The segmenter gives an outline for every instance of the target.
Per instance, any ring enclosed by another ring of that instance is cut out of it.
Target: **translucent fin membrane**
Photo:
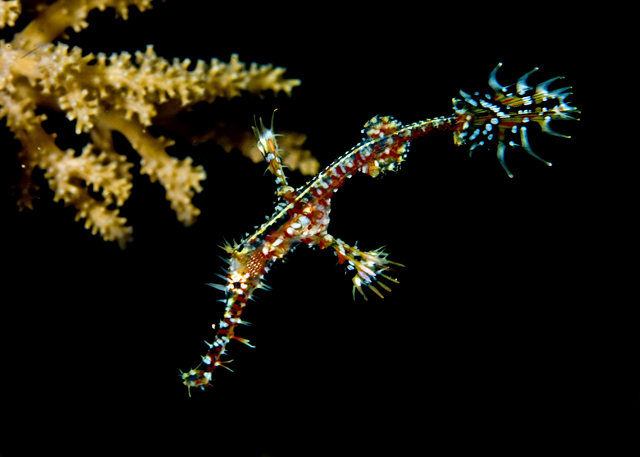
[[[569,105],[566,101],[572,87],[565,87],[549,91],[549,87],[553,82],[565,78],[561,77],[552,78],[539,84],[533,89],[527,82],[528,77],[538,69],[537,67],[520,77],[515,84],[515,92],[512,92],[512,86],[503,86],[498,81],[496,75],[502,64],[498,64],[490,74],[488,83],[495,93],[482,96],[477,92],[472,95],[460,91],[461,99],[454,99],[454,108],[457,114],[466,121],[461,132],[457,134],[456,143],[461,144],[468,140],[470,144],[470,152],[480,146],[495,147],[498,160],[508,175],[514,177],[505,163],[506,146],[516,147],[521,146],[528,154],[549,166],[552,164],[543,159],[534,152],[529,143],[526,124],[536,122],[544,133],[565,138],[570,138],[552,130],[549,125],[552,120],[576,120],[572,115],[579,112],[576,108]],[[519,133],[521,144],[509,139],[513,135]]]

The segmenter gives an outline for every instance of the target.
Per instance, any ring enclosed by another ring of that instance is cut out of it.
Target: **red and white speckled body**
[[[361,286],[368,286],[376,295],[383,296],[373,284],[381,276],[392,282],[398,282],[383,273],[393,265],[402,265],[386,260],[387,254],[380,249],[372,251],[361,251],[330,235],[327,231],[330,220],[331,198],[345,181],[358,171],[375,177],[389,170],[394,171],[405,158],[410,141],[436,130],[453,131],[455,144],[463,144],[467,138],[472,142],[472,149],[495,140],[497,144],[497,157],[507,172],[512,177],[504,162],[505,136],[520,129],[523,148],[530,154],[538,158],[529,147],[524,124],[531,122],[540,124],[544,132],[553,133],[548,127],[548,121],[556,119],[574,119],[567,114],[578,110],[565,104],[566,88],[547,92],[548,82],[537,86],[535,92],[527,94],[526,75],[517,82],[518,96],[509,92],[495,80],[495,73],[499,66],[491,74],[489,83],[496,93],[481,99],[462,92],[463,100],[454,99],[455,114],[449,117],[423,120],[406,126],[388,116],[375,116],[366,123],[362,132],[366,135],[363,141],[336,160],[304,186],[295,190],[288,185],[282,168],[273,127],[267,129],[262,122],[254,128],[259,147],[276,179],[278,200],[273,215],[253,233],[234,246],[227,245],[224,249],[230,254],[228,272],[224,284],[211,285],[226,292],[226,307],[214,341],[202,361],[206,366],[204,370],[194,369],[182,374],[183,383],[189,387],[199,387],[203,389],[210,384],[212,370],[225,364],[221,359],[228,342],[234,339],[248,344],[248,340],[235,336],[235,330],[242,322],[241,313],[255,290],[263,286],[263,278],[273,263],[282,258],[297,244],[317,245],[322,249],[333,248],[340,262],[356,272],[354,279],[354,299],[356,289],[366,298]],[[386,285],[378,281],[379,286],[389,291]]]

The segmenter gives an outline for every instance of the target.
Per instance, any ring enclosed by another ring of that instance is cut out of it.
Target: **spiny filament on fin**
[[[355,301],[355,291],[358,290],[365,300],[368,300],[361,286],[367,286],[376,294],[381,298],[385,298],[382,294],[372,283],[378,280],[378,275],[398,285],[399,281],[382,273],[392,269],[389,265],[404,267],[404,265],[387,260],[388,254],[384,252],[382,247],[376,250],[365,252],[350,246],[345,243],[340,239],[336,239],[332,247],[335,249],[334,253],[338,258],[339,264],[347,263],[347,270],[356,270],[356,274],[352,280],[354,285],[353,290],[353,298]],[[377,284],[388,292],[392,292],[390,288],[381,281]]]
[[[548,88],[551,83],[564,77],[555,77],[537,85],[534,89],[527,84],[527,78],[538,69],[537,67],[519,78],[514,91],[511,86],[503,86],[497,82],[496,73],[503,64],[499,63],[490,74],[489,85],[495,92],[492,96],[488,94],[483,97],[476,91],[473,96],[460,90],[461,99],[453,99],[455,112],[460,116],[467,116],[463,130],[454,136],[456,144],[463,144],[467,139],[471,143],[470,154],[478,147],[496,143],[497,158],[509,177],[513,177],[505,162],[505,151],[507,145],[514,147],[520,146],[530,155],[548,165],[553,165],[538,156],[529,145],[527,123],[538,123],[544,133],[565,138],[570,138],[552,130],[549,125],[552,120],[578,120],[571,115],[580,111],[567,104],[566,99],[570,94],[571,86],[549,91]],[[507,140],[507,136],[518,133],[520,133],[520,144]]]
[[[276,183],[278,187],[277,192],[277,196],[290,196],[294,189],[288,185],[284,171],[280,154],[281,150],[278,146],[276,137],[284,135],[274,133],[274,124],[275,110],[273,111],[271,123],[271,127],[267,129],[260,117],[260,127],[254,117],[255,126],[252,127],[257,140],[256,146],[260,151],[265,159],[269,164],[268,170],[276,176]]]
[[[305,185],[295,190],[288,185],[281,162],[272,119],[271,128],[267,129],[261,119],[253,128],[258,145],[276,179],[278,198],[272,215],[251,234],[247,233],[240,242],[225,243],[222,248],[229,256],[222,284],[208,284],[225,293],[225,310],[212,343],[206,343],[209,349],[196,368],[180,374],[187,388],[196,387],[203,389],[211,384],[212,372],[218,367],[228,368],[229,361],[222,361],[228,342],[235,340],[251,346],[248,340],[234,334],[238,326],[247,323],[241,319],[241,314],[256,290],[269,288],[264,284],[264,277],[276,261],[281,260],[299,244],[333,249],[339,263],[354,271],[352,295],[357,290],[367,300],[362,286],[368,287],[383,299],[382,294],[373,283],[388,292],[392,290],[379,278],[398,284],[397,280],[385,274],[395,266],[404,266],[388,260],[382,248],[370,251],[361,251],[328,234],[332,198],[335,192],[355,173],[360,172],[374,177],[383,175],[387,171],[398,171],[399,164],[405,160],[411,141],[432,132],[447,130],[453,132],[455,145],[471,142],[471,151],[492,141],[496,143],[498,159],[509,176],[513,176],[505,165],[504,156],[507,135],[520,132],[522,146],[528,153],[541,160],[531,149],[528,141],[526,124],[533,122],[539,124],[544,132],[554,134],[548,125],[551,120],[569,120],[574,118],[569,115],[580,111],[566,104],[567,88],[549,91],[548,86],[555,78],[539,85],[534,90],[526,84],[526,79],[533,71],[526,74],[517,81],[515,93],[498,83],[495,75],[499,64],[489,77],[489,84],[496,92],[483,98],[477,93],[472,96],[461,91],[462,100],[454,99],[454,112],[451,116],[422,120],[405,126],[390,116],[373,116],[365,125],[362,131],[365,135],[362,141],[337,159]],[[517,146],[510,140],[509,146]]]

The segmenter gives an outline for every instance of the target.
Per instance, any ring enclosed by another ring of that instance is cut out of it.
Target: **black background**
[[[593,226],[608,215],[604,184],[610,178],[588,136],[595,130],[588,104],[590,64],[582,52],[587,21],[555,4],[553,14],[539,15],[540,6],[529,4],[481,9],[439,5],[367,4],[346,8],[341,3],[234,5],[168,1],[123,22],[110,11],[90,13],[90,28],[68,39],[86,52],[133,52],[153,43],[158,56],[226,61],[236,52],[242,61],[287,67],[286,76],[303,80],[291,96],[219,100],[182,118],[196,128],[221,119],[249,129],[255,114],[268,119],[277,107],[276,128],[307,133],[307,146],[324,166],[361,140],[361,125],[374,114],[389,114],[406,123],[451,113],[451,99],[459,91],[488,91],[487,76],[499,61],[504,63],[497,80],[506,85],[537,65],[532,84],[562,74],[575,93],[569,100],[582,111],[582,122],[556,122],[554,128],[572,140],[536,134],[529,138],[535,152],[555,165],[550,169],[521,151],[507,150],[507,161],[516,178],[508,179],[491,151],[456,148],[449,133],[435,134],[415,142],[401,172],[377,180],[358,174],[333,199],[330,234],[369,250],[385,245],[391,259],[407,266],[394,272],[400,282],[385,299],[351,300],[351,281],[331,253],[300,247],[266,277],[273,291],[261,292],[242,317],[254,324],[238,332],[258,347],[230,343],[233,373],[216,370],[213,388],[188,394],[177,375],[196,365],[222,313],[222,293],[203,285],[220,272],[223,239],[238,238],[271,213],[275,184],[263,165],[207,143],[193,147],[181,136],[170,152],[204,166],[209,177],[194,202],[203,212],[194,226],[185,229],[176,219],[160,185],[139,174],[136,154],[123,139],[120,150],[135,163],[133,193],[120,212],[134,228],[134,240],[124,252],[74,222],[75,211],[55,202],[41,172],[35,177],[41,188],[35,210],[19,213],[9,187],[17,178],[17,144],[4,129],[2,163],[5,293],[1,310],[2,353],[3,457],[22,455],[38,444],[49,450],[92,454],[101,448],[120,455],[224,455],[249,456],[459,454],[479,449],[511,454],[552,449],[564,452],[605,442],[600,424],[614,393],[601,386],[618,368],[610,338],[620,336],[607,300],[601,300],[597,271],[608,268],[599,261],[606,252]],[[73,125],[62,118],[58,132],[80,149],[88,139],[73,136]],[[309,178],[293,172],[289,179],[296,187]]]

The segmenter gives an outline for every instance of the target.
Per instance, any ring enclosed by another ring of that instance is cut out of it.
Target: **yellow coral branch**
[[[10,1],[6,1],[2,0],[0,3],[0,30],[6,26],[14,26],[16,20],[19,16],[21,12],[21,6],[20,2],[16,0]]]
[[[162,137],[156,138],[151,135],[140,125],[125,119],[118,113],[103,113],[99,120],[99,128],[103,130],[117,130],[125,136],[132,146],[141,156],[141,173],[149,175],[151,182],[159,181],[165,188],[172,208],[176,213],[179,220],[188,226],[193,223],[201,211],[190,203],[194,193],[203,190],[199,182],[206,178],[206,174],[202,166],[192,167],[192,159],[188,157],[181,161],[166,153],[166,148],[174,144],[173,140],[169,140]]]
[[[54,201],[64,201],[66,206],[71,205],[77,209],[76,220],[86,218],[85,228],[91,229],[93,234],[99,233],[107,241],[117,240],[123,250],[127,242],[131,240],[132,228],[126,226],[126,218],[118,216],[120,210],[107,208],[113,201],[119,206],[129,197],[131,187],[130,176],[120,177],[117,163],[106,161],[108,153],[94,154],[91,145],[87,145],[80,156],[76,157],[75,151],[71,149],[64,152],[57,147],[53,137],[44,130],[41,125],[33,125],[29,133],[20,130],[16,136],[24,146],[21,157],[26,166],[32,169],[37,166],[45,170],[45,175],[54,194]],[[93,186],[94,191],[101,189],[104,200],[99,202],[89,194],[88,186]],[[30,201],[22,202],[22,206],[31,206]]]
[[[283,77],[284,69],[266,65],[251,64],[248,70],[235,53],[227,64],[214,58],[208,64],[201,60],[192,65],[190,60],[167,60],[157,55],[151,45],[143,53],[85,54],[80,48],[52,42],[69,27],[79,31],[87,27],[86,17],[92,9],[114,8],[126,20],[129,6],[135,6],[142,11],[151,8],[151,0],[59,0],[51,5],[41,5],[39,15],[9,43],[0,40],[0,119],[5,118],[8,126],[23,146],[19,156],[23,169],[18,204],[20,208],[31,208],[37,188],[31,178],[34,169],[43,169],[55,199],[77,208],[77,218],[86,218],[85,226],[108,240],[117,240],[122,247],[131,239],[131,228],[125,226],[126,219],[118,216],[118,209],[130,196],[132,183],[131,164],[114,149],[112,134],[116,131],[122,133],[141,156],[141,172],[163,185],[172,208],[181,222],[190,226],[201,211],[192,204],[193,195],[202,190],[201,182],[207,176],[201,166],[194,166],[191,158],[180,160],[170,156],[166,150],[174,140],[153,137],[145,128],[152,125],[160,107],[170,107],[174,114],[198,102],[213,102],[217,97],[232,98],[244,92],[260,95],[267,90],[289,93],[300,81]],[[55,134],[49,134],[41,125],[47,116],[36,113],[38,106],[63,113],[75,124],[75,134],[90,134],[91,142],[80,152],[59,149],[55,142]],[[13,25],[21,10],[20,1],[0,1],[0,26]],[[88,188],[101,193],[102,201],[93,197]]]
[[[42,44],[50,42],[63,35],[65,30],[71,26],[76,33],[88,27],[86,19],[91,10],[96,9],[103,11],[108,7],[114,8],[117,14],[121,15],[126,20],[128,16],[128,6],[136,6],[141,12],[151,8],[151,0],[59,0],[40,14],[21,32],[14,39],[15,44],[24,49],[34,49]]]

